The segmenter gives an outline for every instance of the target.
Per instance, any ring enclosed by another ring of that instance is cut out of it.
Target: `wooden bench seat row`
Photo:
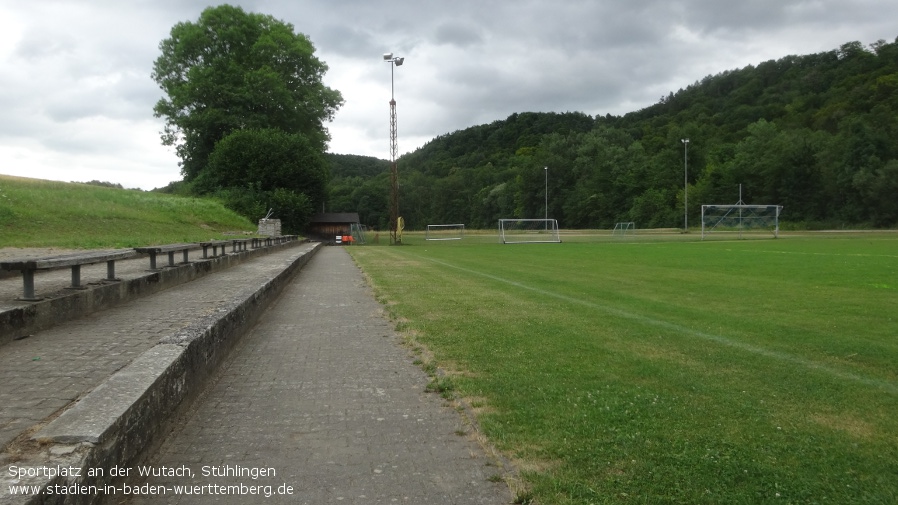
[[[47,270],[71,267],[71,289],[86,289],[82,285],[80,276],[81,266],[105,262],[107,263],[107,275],[106,280],[113,281],[120,280],[115,277],[115,260],[126,259],[136,256],[138,252],[134,250],[106,250],[104,251],[93,251],[82,253],[75,253],[32,259],[9,261],[0,263],[0,269],[9,271],[18,270],[22,272],[24,288],[23,296],[20,300],[33,301],[41,300],[35,295],[34,282],[34,275],[37,270]]]
[[[157,255],[166,254],[168,261],[166,267],[174,267],[180,264],[189,263],[189,250],[199,247],[203,248],[203,259],[209,259],[208,248],[212,247],[212,258],[217,257],[219,248],[222,256],[227,254],[227,246],[231,245],[232,253],[247,251],[248,243],[255,249],[261,247],[279,244],[298,239],[296,235],[278,237],[219,240],[195,243],[185,243],[143,247],[128,249],[89,251],[45,257],[0,262],[0,270],[21,271],[23,279],[23,296],[18,300],[29,301],[38,301],[43,299],[35,295],[34,278],[35,272],[39,270],[48,270],[71,267],[71,282],[70,289],[87,289],[81,283],[81,266],[107,262],[107,272],[106,281],[118,281],[115,274],[115,261],[134,257],[140,254],[148,254],[150,258],[150,270],[158,271]],[[174,261],[177,253],[181,253],[182,260],[179,264]]]
[[[263,237],[259,237],[251,239],[251,247],[254,249],[284,243],[298,239],[298,235],[281,235],[283,236]]]
[[[221,255],[227,255],[227,246],[230,245],[232,249],[232,253],[247,251],[247,244],[251,242],[252,239],[232,239],[230,240],[226,240],[203,242],[199,243],[203,250],[203,258],[205,259],[209,258],[208,254],[208,250],[211,246],[213,252],[211,257],[215,257],[219,256],[218,249],[220,246],[221,250]]]

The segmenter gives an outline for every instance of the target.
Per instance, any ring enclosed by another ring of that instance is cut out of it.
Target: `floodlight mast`
[[[398,169],[396,160],[398,156],[396,102],[394,96],[394,67],[403,65],[404,57],[394,57],[393,53],[384,53],[383,60],[391,65],[391,90],[390,111],[390,151],[391,159],[390,180],[391,184],[390,195],[390,244],[397,244],[401,243],[398,233],[399,205],[399,200]]]
[[[684,233],[688,233],[688,145],[690,141],[687,137],[680,140],[684,145]]]
[[[543,169],[546,173],[546,187],[543,192],[546,200],[544,208],[543,206],[543,217],[546,221],[546,229],[549,230],[549,167],[543,167]]]

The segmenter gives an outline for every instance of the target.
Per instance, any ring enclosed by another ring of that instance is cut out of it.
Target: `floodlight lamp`
[[[388,61],[392,60],[393,56],[393,53],[385,53],[383,56],[384,61]]]
[[[689,139],[687,138],[685,139],[681,139],[681,142],[685,144],[689,143]]]
[[[404,60],[404,58],[403,57],[399,57],[395,59],[394,62],[396,66],[400,66],[403,64]]]

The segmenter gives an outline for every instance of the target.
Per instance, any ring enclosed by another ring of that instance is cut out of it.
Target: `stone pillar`
[[[273,237],[272,236],[281,236],[281,223],[280,219],[260,219],[258,223],[258,235]]]

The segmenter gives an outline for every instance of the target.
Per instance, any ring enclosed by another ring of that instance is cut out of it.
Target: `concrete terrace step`
[[[293,242],[242,258],[239,264],[203,276],[171,281],[174,286],[35,332],[26,338],[0,345],[0,449],[0,466],[5,470],[11,464],[33,467],[77,461],[80,466],[99,466],[136,457],[165,423],[161,421],[198,390],[240,335],[322,244]],[[5,492],[9,483],[45,485],[52,480],[45,477],[18,479],[4,471],[0,479],[0,503],[28,503],[21,497],[12,497]],[[146,278],[146,258],[125,261],[119,270],[119,277]],[[198,261],[183,268],[205,270]],[[18,288],[19,279],[6,278],[0,284],[13,283]],[[14,304],[0,291],[6,306]]]

